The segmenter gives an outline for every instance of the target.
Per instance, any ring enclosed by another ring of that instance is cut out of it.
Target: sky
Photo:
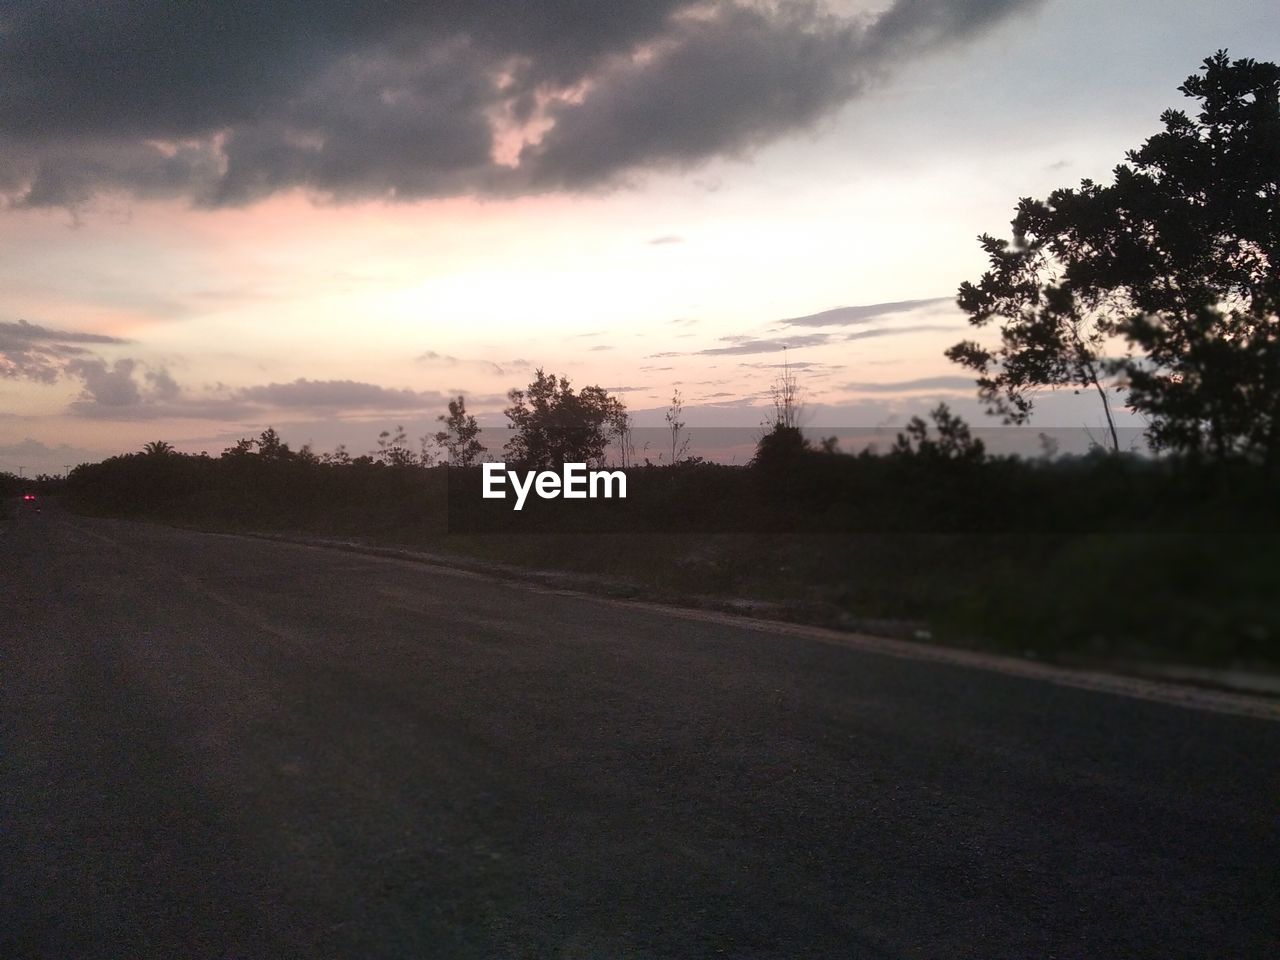
[[[617,392],[642,426],[657,426],[677,388],[689,426],[758,428],[784,361],[799,379],[806,426],[821,432],[894,427],[942,402],[986,426],[971,380],[942,350],[972,334],[953,297],[985,269],[978,234],[1006,235],[1018,198],[1107,177],[1126,152],[1157,131],[1162,110],[1185,105],[1176,87],[1212,52],[1280,61],[1275,0],[815,0],[577,0],[388,2],[224,0],[218,4],[0,1],[0,470],[53,473],[163,439],[183,451],[216,453],[271,426],[295,446],[370,452],[380,431],[402,424],[412,438],[433,431],[449,397],[463,393],[495,451],[505,438],[504,395],[543,369]],[[1066,391],[1040,395],[1029,429],[1102,427],[1097,400]]]

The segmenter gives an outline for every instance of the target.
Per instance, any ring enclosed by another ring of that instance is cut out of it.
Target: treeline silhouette
[[[751,464],[737,467],[693,458],[621,468],[621,451],[606,456],[610,432],[604,422],[563,419],[553,407],[521,421],[506,449],[532,452],[531,461],[514,460],[512,468],[551,468],[578,458],[595,466],[619,469],[627,476],[627,498],[574,500],[529,498],[520,512],[513,509],[514,499],[482,498],[482,466],[438,464],[430,453],[411,455],[402,443],[387,443],[404,432],[383,431],[378,451],[355,457],[291,449],[272,428],[213,457],[178,453],[165,441],[151,443],[142,451],[75,468],[65,482],[66,496],[74,508],[86,512],[318,532],[413,536],[424,533],[767,533],[780,534],[939,533],[1002,534],[1162,533],[1251,534],[1280,532],[1280,502],[1270,468],[1245,458],[1153,457],[1096,450],[1085,456],[1045,457],[990,456],[962,420],[940,404],[927,421],[915,417],[887,452],[841,453],[831,442],[814,448],[784,409],[760,438]],[[474,427],[467,439],[479,449],[483,432]],[[620,401],[608,397],[611,408],[626,416]],[[576,450],[556,429],[585,447]]]

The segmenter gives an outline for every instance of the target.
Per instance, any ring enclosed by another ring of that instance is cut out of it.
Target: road
[[[412,563],[288,544],[45,513],[14,513],[0,537],[0,955],[6,958],[255,957],[341,958],[1211,958],[1280,956],[1279,723],[941,663],[887,656],[833,642],[495,581]]]

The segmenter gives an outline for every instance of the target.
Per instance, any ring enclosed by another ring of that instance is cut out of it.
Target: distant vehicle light
[[[36,500],[36,496],[33,494],[25,494],[23,498],[25,502],[26,501],[32,501]]]

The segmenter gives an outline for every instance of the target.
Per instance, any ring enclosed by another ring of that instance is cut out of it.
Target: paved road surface
[[[707,622],[348,553],[45,513],[12,516],[0,545],[0,957],[793,958],[1211,958],[1280,956],[1280,847],[1277,843],[1280,724],[1076,689],[943,663],[923,663],[730,624]]]

